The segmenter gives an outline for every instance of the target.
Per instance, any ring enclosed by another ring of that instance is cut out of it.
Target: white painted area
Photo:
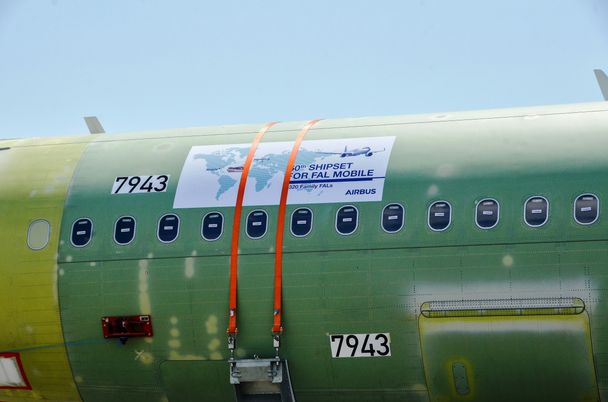
[[[9,387],[22,387],[26,386],[24,379],[21,375],[17,361],[15,357],[0,357],[0,386]]]

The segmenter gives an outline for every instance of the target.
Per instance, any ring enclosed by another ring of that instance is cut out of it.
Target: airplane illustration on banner
[[[373,154],[385,151],[385,148],[377,150],[372,150],[371,147],[367,146],[359,148],[355,148],[350,150],[349,151],[348,146],[344,146],[344,151],[340,152],[325,152],[319,151],[317,152],[323,154],[336,155],[340,155],[340,158],[354,157],[355,156],[363,155],[370,158]]]

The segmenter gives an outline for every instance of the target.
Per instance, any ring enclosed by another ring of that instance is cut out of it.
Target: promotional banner
[[[349,138],[303,141],[299,150],[290,180],[287,204],[341,203],[378,201],[382,199],[385,175],[395,137]],[[235,204],[238,187],[250,144],[227,144],[217,145],[193,146],[186,159],[178,182],[173,208],[227,207]],[[271,142],[259,144],[250,169],[244,197],[244,206],[278,205],[285,168],[294,142]]]

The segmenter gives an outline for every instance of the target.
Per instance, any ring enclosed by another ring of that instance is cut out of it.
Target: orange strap
[[[282,309],[282,266],[284,229],[286,205],[289,189],[289,185],[294,164],[301,144],[306,134],[321,119],[316,119],[308,122],[299,133],[292,148],[285,172],[282,188],[279,206],[275,250],[275,264],[274,287],[274,313],[273,311],[274,320],[272,330],[273,333],[279,333],[283,330],[281,322]]]
[[[243,199],[249,171],[258,145],[266,133],[277,122],[271,122],[264,126],[257,134],[252,143],[243,168],[240,179],[234,213],[231,250],[230,269],[229,325],[226,333],[235,334],[237,331],[237,319],[236,315],[237,305],[237,286],[238,264],[238,248]]]

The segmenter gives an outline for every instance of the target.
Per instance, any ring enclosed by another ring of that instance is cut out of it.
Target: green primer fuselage
[[[608,103],[590,104],[435,115],[322,121],[311,129],[305,140],[348,139],[394,136],[381,201],[288,205],[283,253],[283,301],[284,329],[280,354],[288,362],[297,401],[587,401],[608,400],[608,331],[604,324],[608,314],[608,255],[604,201],[608,199]],[[0,400],[171,401],[234,401],[228,373],[226,333],[228,322],[229,274],[233,206],[205,208],[174,208],[175,191],[187,156],[194,145],[250,144],[260,125],[177,130],[154,133],[103,135],[51,141],[7,141],[0,145],[11,149],[0,151],[3,220],[0,295],[0,352],[19,352],[32,390],[0,389]],[[277,205],[244,206],[243,221],[249,212],[260,208],[268,212],[269,230],[260,240],[247,237],[242,226],[239,247],[237,358],[274,357],[271,338]],[[505,308],[497,315],[480,311],[438,317],[422,314],[425,303],[440,302],[532,300],[582,300],[581,309],[544,314],[524,308]],[[391,357],[331,358],[330,334],[390,333]],[[124,345],[114,339],[103,339],[100,317],[151,314],[155,336],[129,339]],[[111,194],[117,176],[169,175],[165,193]],[[573,201],[582,194],[594,194],[599,200],[600,218],[592,225],[578,225],[573,216]],[[532,196],[544,196],[550,204],[547,224],[536,228],[524,224],[524,203]],[[496,227],[484,231],[475,224],[476,203],[489,197],[500,202],[500,219]],[[429,205],[441,199],[451,204],[453,221],[445,231],[433,232],[427,223]],[[51,223],[51,239],[42,251],[29,249],[26,240],[29,223],[42,219]],[[295,238],[288,229],[291,212],[305,205],[314,213],[312,233]],[[360,215],[357,230],[348,237],[335,232],[336,212],[345,205],[355,205]],[[405,208],[405,226],[396,233],[386,233],[380,225],[384,206],[397,202]],[[201,219],[214,210],[224,215],[223,235],[212,243],[201,237]],[[170,212],[180,217],[179,237],[166,245],[156,237],[160,217]],[[305,122],[276,124],[265,136],[262,143],[293,141]],[[136,219],[135,238],[122,246],[113,241],[116,220],[127,215]],[[70,242],[73,222],[88,217],[93,223],[92,241],[82,248]]]

